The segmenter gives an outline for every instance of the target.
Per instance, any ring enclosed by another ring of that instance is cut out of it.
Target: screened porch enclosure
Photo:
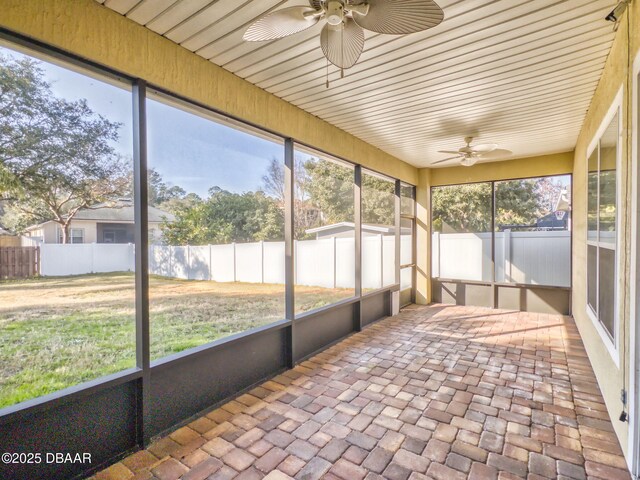
[[[27,0],[0,0],[0,248],[34,252],[23,275],[1,264],[0,287],[0,452],[13,456],[0,464],[0,480],[261,480],[441,480],[512,479],[630,480],[640,477],[640,242],[640,128],[640,0]],[[279,17],[283,31],[261,42],[246,32]],[[395,16],[414,31],[379,31]],[[81,455],[82,462],[48,461],[55,452]],[[345,51],[345,36],[328,46],[344,28],[358,48]],[[44,461],[23,461],[38,452]]]
[[[518,179],[505,181],[432,187],[431,196],[433,232],[431,238],[431,273],[433,280],[433,297],[438,302],[462,305],[473,305],[548,313],[570,314],[571,268],[571,175]]]
[[[4,367],[0,373],[3,441],[34,449],[44,448],[39,430],[49,432],[45,443],[53,450],[65,449],[91,451],[93,469],[169,430],[222,401],[302,361],[331,344],[396,311],[414,298],[415,186],[230,117],[147,85],[143,80],[124,77],[70,58],[54,56],[48,49],[8,34],[0,48],[2,67],[13,72],[26,67],[47,95],[70,108],[86,105],[85,116],[104,130],[104,138],[85,139],[104,151],[93,170],[81,163],[74,166],[88,178],[70,176],[71,189],[94,180],[105,192],[93,190],[96,206],[78,210],[87,234],[92,227],[94,240],[42,243],[38,277],[19,281],[7,280],[0,284],[3,341],[0,352]],[[53,464],[14,469],[13,465],[0,466],[0,476],[15,479],[72,477],[88,470],[83,464]],[[87,217],[123,217],[133,213],[132,223],[88,223]],[[56,88],[63,82],[76,84],[76,92]],[[26,208],[26,200],[17,200],[12,209]],[[58,175],[67,172],[61,163]]]

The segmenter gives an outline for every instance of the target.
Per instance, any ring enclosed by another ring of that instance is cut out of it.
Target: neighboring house
[[[70,238],[68,243],[134,243],[134,213],[133,202],[129,200],[119,200],[115,202],[103,203],[78,211],[71,221],[69,231]],[[53,221],[48,221],[27,228],[24,235],[44,243],[62,243],[62,232],[59,224]],[[172,222],[176,218],[170,213],[151,206],[148,209],[148,226],[150,239],[161,239],[160,225],[165,221]]]
[[[533,229],[540,230],[571,230],[571,199],[566,189],[562,189],[556,201],[554,211],[542,217],[538,218],[534,224],[528,225],[498,225],[499,231],[510,230],[529,230]]]
[[[305,231],[308,234],[315,234],[317,239],[330,238],[353,237],[355,226],[353,222],[341,222],[333,224],[309,229]],[[365,236],[381,235],[388,236],[396,234],[394,226],[374,224],[362,224],[362,235]],[[406,227],[401,229],[401,235],[411,235],[411,229]]]

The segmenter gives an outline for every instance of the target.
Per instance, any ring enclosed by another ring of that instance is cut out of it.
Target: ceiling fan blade
[[[496,144],[480,144],[469,147],[471,151],[477,153],[488,153],[493,151],[497,149],[498,145]]]
[[[444,11],[432,0],[367,0],[370,9],[366,15],[362,15],[355,12],[353,16],[355,22],[363,28],[377,33],[394,35],[407,34],[426,30],[435,26],[442,22],[444,18]]]
[[[514,153],[512,151],[505,149],[496,149],[492,151],[491,152],[483,153],[479,156],[479,158],[484,160],[489,159],[496,159],[503,158],[509,156],[510,156]]]
[[[364,32],[351,18],[345,17],[344,27],[339,26],[334,27],[327,23],[323,28],[320,35],[321,47],[325,56],[331,63],[339,68],[347,69],[353,66],[358,60],[364,48]]]
[[[436,161],[431,163],[430,165],[434,165],[457,159],[461,159],[465,157],[457,156],[456,157],[452,157]]]
[[[462,152],[456,151],[438,151],[438,153],[454,154],[454,155],[458,154],[458,155]]]
[[[319,21],[319,16],[310,15],[317,12],[313,7],[296,6],[286,8],[272,12],[260,18],[248,27],[243,36],[244,41],[262,41],[273,40],[281,38],[297,33],[313,26]]]

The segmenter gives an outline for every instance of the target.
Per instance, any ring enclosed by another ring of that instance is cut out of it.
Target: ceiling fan
[[[496,144],[480,144],[473,146],[470,145],[474,138],[469,136],[464,139],[466,145],[457,151],[438,151],[438,153],[454,154],[455,156],[432,162],[431,165],[434,165],[458,159],[463,166],[473,166],[478,160],[491,159],[497,159],[505,156],[512,155],[511,151],[504,149],[498,149]]]
[[[442,22],[444,14],[441,8],[432,0],[309,0],[309,6],[294,6],[271,12],[263,16],[249,26],[242,38],[246,41],[265,41],[279,39],[306,30],[321,21],[326,22],[320,34],[320,42],[323,53],[329,62],[341,69],[348,69],[357,62],[364,48],[364,29],[383,34],[396,35],[404,35],[432,28]]]

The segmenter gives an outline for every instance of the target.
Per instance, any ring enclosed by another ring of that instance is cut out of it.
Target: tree
[[[516,180],[496,183],[496,197],[495,204],[496,214],[495,223],[496,227],[511,225],[535,225],[536,220],[543,215],[541,214],[543,199],[537,195],[536,188],[536,180],[532,179],[525,180]]]
[[[354,173],[352,169],[346,168],[329,161],[319,161],[308,160],[303,166],[309,179],[307,184],[308,196],[312,204],[322,212],[321,218],[324,224],[332,224],[342,222],[354,222],[354,189],[353,185]]]
[[[491,230],[491,184],[487,183],[470,184],[450,186],[433,189],[432,203],[433,230],[447,233],[454,232],[486,232]]]
[[[491,183],[475,183],[434,188],[432,198],[433,225],[434,231],[449,232],[491,232]],[[537,220],[552,211],[563,187],[560,183],[551,178],[515,180],[495,182],[495,224],[497,228],[510,225],[527,226],[535,225]]]
[[[309,200],[309,186],[312,181],[307,171],[306,166],[307,162],[299,157],[294,158],[294,187],[293,204],[294,226],[294,238],[299,239],[307,238],[306,230],[318,225],[318,211]],[[283,162],[273,157],[266,173],[262,178],[264,192],[270,196],[275,200],[282,210],[284,210],[285,200],[285,172]]]
[[[295,172],[294,179],[294,228],[295,238],[299,240],[308,238],[307,230],[315,227],[337,223],[354,221],[354,171],[335,162],[316,158],[303,159],[296,157],[294,167]],[[394,183],[369,174],[363,176],[362,204],[363,208],[363,221],[372,224],[394,225],[395,219],[395,208]],[[265,191],[272,195],[284,206],[284,166],[281,161],[273,159],[263,180]]]
[[[220,244],[235,242],[247,242],[265,240],[280,240],[284,237],[283,230],[284,222],[283,213],[275,200],[261,192],[232,193],[214,186],[209,192],[209,199],[196,201],[190,205],[179,209],[175,212],[176,218],[173,222],[164,222],[163,227],[163,234],[167,242],[173,245],[187,245]]]
[[[7,221],[13,229],[20,230],[31,224],[51,220],[59,224],[64,244],[68,242],[70,222],[79,210],[103,202],[113,200],[127,190],[127,161],[116,153],[111,143],[117,140],[120,125],[94,113],[85,100],[71,101],[55,97],[37,62],[32,60],[15,60],[0,54],[0,192],[8,203]]]
[[[171,200],[182,199],[186,196],[186,191],[181,187],[165,182],[160,174],[152,168],[148,168],[148,199],[149,205],[160,207]]]
[[[385,225],[389,226],[395,224],[395,183],[369,174],[364,174],[362,181],[362,217],[363,223]]]

